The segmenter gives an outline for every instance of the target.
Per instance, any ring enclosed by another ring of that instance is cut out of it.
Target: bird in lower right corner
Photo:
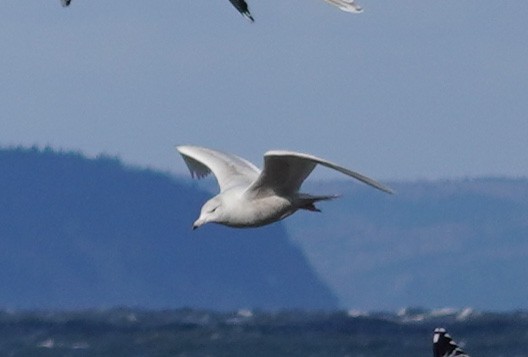
[[[434,357],[453,357],[457,356],[462,357],[469,357],[453,340],[444,328],[437,328],[434,330],[433,343],[433,347]]]

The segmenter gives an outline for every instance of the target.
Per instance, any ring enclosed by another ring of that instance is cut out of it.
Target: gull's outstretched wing
[[[301,153],[286,151],[268,151],[264,157],[264,168],[256,181],[248,188],[248,192],[254,191],[257,194],[266,194],[270,191],[284,195],[288,195],[296,193],[303,182],[318,164],[331,168],[365,183],[387,193],[394,193],[391,189],[379,183],[374,180],[356,172],[347,169],[329,161],[310,155]]]
[[[70,5],[71,1],[72,0],[61,0],[61,3],[63,7],[66,7]]]
[[[250,12],[247,4],[245,0],[229,0],[236,9],[243,15],[251,21],[253,22],[254,20]]]
[[[186,163],[191,173],[191,177],[201,178],[206,176],[212,172],[216,178],[222,192],[234,186],[241,185],[249,185],[256,180],[261,171],[251,163],[246,160],[234,155],[206,148],[194,146],[177,146],[176,148],[182,156]]]
[[[433,343],[433,347],[434,357],[452,357],[456,356],[463,357],[469,357],[453,340],[444,328],[437,328],[434,330]]]
[[[361,7],[354,1],[356,0],[323,0],[328,3],[336,6],[343,11],[348,12],[355,13],[359,13],[363,11]]]

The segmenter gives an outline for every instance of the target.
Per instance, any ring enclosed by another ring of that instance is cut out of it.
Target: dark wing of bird
[[[251,21],[253,22],[254,20],[249,10],[247,2],[244,0],[229,0],[236,9],[243,15]]]
[[[463,357],[469,357],[453,340],[444,328],[437,328],[434,330],[433,343],[433,347],[434,357],[456,357],[454,356]]]

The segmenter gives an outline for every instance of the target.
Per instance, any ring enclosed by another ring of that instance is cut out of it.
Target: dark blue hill
[[[526,308],[528,293],[526,268],[528,253],[528,178],[479,178],[442,181],[396,183],[391,185],[396,191],[395,195],[383,195],[365,186],[343,181],[322,183],[312,189],[317,193],[343,193],[343,198],[321,205],[324,216],[297,215],[286,221],[289,234],[303,249],[320,275],[335,291],[343,306],[366,310],[393,309],[408,306],[422,306],[430,308],[471,306],[480,309],[505,310]]]
[[[62,308],[105,307],[121,305],[155,308],[188,306],[201,308],[232,309],[243,307],[270,309],[287,308],[334,308],[338,302],[328,288],[316,277],[300,250],[288,242],[284,227],[280,223],[262,229],[236,230],[212,225],[196,232],[191,232],[191,225],[208,195],[188,183],[158,172],[128,167],[111,158],[88,159],[77,153],[57,153],[50,150],[26,149],[0,150],[0,306],[12,308]]]

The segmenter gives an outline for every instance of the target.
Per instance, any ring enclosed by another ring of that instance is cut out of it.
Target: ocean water
[[[228,312],[221,312],[186,309],[155,311],[126,308],[116,308],[105,310],[61,311],[13,311],[5,310],[0,312],[0,356],[252,356],[418,356],[432,356],[432,334],[435,327],[444,327],[471,357],[528,356],[528,312],[521,311],[496,313],[449,309],[436,310],[406,309],[396,312],[383,312],[337,311],[333,312],[281,311],[272,312],[243,310]]]

